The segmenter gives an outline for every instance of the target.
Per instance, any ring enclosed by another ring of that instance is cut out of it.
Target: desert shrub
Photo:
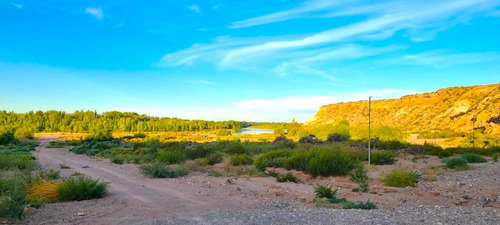
[[[364,192],[368,192],[369,190],[369,186],[367,172],[364,168],[363,164],[359,163],[355,166],[355,168],[351,173],[351,180],[359,185],[359,187],[352,190],[356,192],[359,191]]]
[[[396,161],[396,157],[397,155],[395,151],[387,150],[383,151],[375,151],[371,153],[371,163],[377,165],[383,165],[394,164]]]
[[[158,152],[157,161],[160,162],[170,164],[175,164],[184,162],[184,157],[181,151],[163,151],[159,153]]]
[[[145,175],[152,178],[172,178],[187,175],[188,172],[186,168],[182,167],[178,167],[173,169],[167,165],[166,164],[158,163],[150,163],[152,164],[147,164],[140,166],[140,171]]]
[[[467,168],[468,161],[463,158],[457,157],[454,158],[450,158],[444,159],[444,163],[445,162],[447,168],[454,169],[463,169]]]
[[[60,175],[60,171],[58,170],[48,169],[50,170],[43,171],[39,173],[39,174],[42,179],[53,180],[59,179]]]
[[[289,172],[284,175],[281,174],[276,176],[276,181],[279,182],[291,182],[296,183],[298,182],[298,178],[293,175],[293,174]]]
[[[58,192],[61,200],[66,201],[72,201],[76,200],[77,201],[85,200],[97,198],[101,198],[107,195],[108,191],[108,182],[103,182],[98,179],[94,179],[89,177],[83,176],[73,176],[58,186]]]
[[[485,158],[478,154],[472,153],[464,153],[461,158],[465,159],[468,163],[482,163],[488,161]]]
[[[291,149],[295,148],[296,145],[293,140],[289,139],[288,139],[284,136],[278,136],[280,137],[276,137],[274,141],[273,139],[273,149],[283,149],[287,148]]]
[[[440,151],[438,156],[442,159],[443,158],[447,158],[453,155],[451,151],[443,150],[444,151]]]
[[[299,143],[310,144],[320,144],[324,143],[322,141],[317,139],[314,135],[308,135],[310,136],[301,137],[298,141]]]
[[[16,144],[20,142],[15,138],[15,135],[13,131],[3,131],[1,132],[0,133],[0,145]]]
[[[235,155],[230,157],[230,164],[234,166],[245,165],[251,165],[253,162],[253,158],[249,155],[245,154],[241,154],[239,155]]]
[[[418,181],[418,175],[412,172],[404,170],[395,170],[389,173],[388,173],[383,177],[383,181],[384,185],[388,186],[397,187],[401,187],[403,188],[408,186],[415,187]]]
[[[292,156],[285,160],[284,163],[284,167],[289,170],[292,169],[298,170],[301,171],[306,171],[308,166],[309,160],[311,154],[308,152],[298,152],[293,154],[292,155]]]
[[[374,139],[376,140],[372,140],[372,144],[374,148],[382,150],[399,150],[404,149],[410,146],[410,144],[408,143],[395,140],[384,141],[379,139]]]
[[[327,137],[327,142],[331,143],[336,142],[343,142],[349,140],[349,138],[340,134],[332,134]]]
[[[285,160],[291,155],[291,151],[289,150],[283,149],[281,150],[276,150],[265,153],[257,158],[255,162],[255,167],[260,170],[264,170],[268,167],[283,167],[284,165]]]
[[[208,156],[207,155],[206,161],[207,159],[207,164],[211,165],[215,165],[214,164],[222,162],[224,157],[224,154],[220,152],[217,152],[213,153]]]
[[[378,208],[376,206],[376,205],[368,200],[367,202],[360,202],[362,201],[356,202],[345,201],[341,204],[343,205],[343,209],[358,209],[369,210]]]
[[[245,148],[242,144],[237,142],[232,142],[234,143],[229,144],[226,149],[226,153],[231,155],[240,154],[245,154],[246,152]]]
[[[110,161],[115,164],[120,164],[120,165],[124,163],[124,158],[122,157],[112,157]]]
[[[313,176],[340,176],[347,175],[353,170],[357,160],[354,156],[346,151],[334,150],[336,151],[328,150],[321,150],[311,158],[308,163],[307,172]]]
[[[24,208],[28,202],[25,197],[25,189],[19,186],[15,186],[11,188],[9,192],[4,194],[0,195],[0,218],[4,218],[10,220],[19,220],[23,219],[24,215]]]
[[[193,159],[202,158],[206,157],[214,152],[214,149],[208,146],[204,145],[197,145],[196,147],[192,148],[187,148],[184,150],[183,151],[186,159]]]
[[[324,186],[319,184],[316,186],[314,191],[317,198],[326,198],[331,199],[336,198],[337,190],[337,189],[334,191],[332,191],[332,188],[328,186]]]
[[[31,171],[37,168],[38,166],[33,156],[32,157],[29,153],[25,153],[17,152],[19,153],[7,154],[0,154],[0,169],[7,170],[17,169],[22,170]]]

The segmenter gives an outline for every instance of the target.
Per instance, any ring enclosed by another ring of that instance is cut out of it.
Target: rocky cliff
[[[423,131],[436,130],[447,130],[461,132],[470,132],[474,125],[477,133],[479,131],[490,134],[500,134],[500,83],[497,84],[472,86],[464,87],[453,87],[440,89],[435,92],[411,95],[404,96],[398,99],[377,100],[372,102],[372,125],[384,125],[401,128],[407,130]],[[347,120],[352,125],[368,124],[368,101],[340,103],[327,105],[321,107],[315,116],[305,123],[305,127],[319,127],[331,124],[335,124],[342,120]]]

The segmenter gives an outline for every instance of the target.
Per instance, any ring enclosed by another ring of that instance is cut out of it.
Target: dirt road
[[[240,199],[232,199],[228,196],[224,197],[198,194],[199,190],[176,182],[175,179],[149,179],[139,174],[136,165],[128,164],[122,165],[112,164],[106,159],[94,159],[84,155],[78,155],[68,151],[68,148],[45,148],[53,138],[40,138],[40,145],[34,154],[43,168],[51,168],[59,170],[63,164],[71,169],[61,169],[62,175],[67,176],[75,172],[81,173],[95,178],[99,178],[110,183],[110,196],[106,198],[106,203],[99,200],[80,202],[81,207],[74,208],[75,211],[60,215],[54,215],[54,219],[48,218],[44,221],[34,219],[34,223],[42,222],[46,224],[61,223],[72,221],[79,224],[126,224],[166,217],[201,213],[205,211],[217,209],[243,209]],[[73,207],[71,203],[52,204],[56,207],[60,204],[63,211],[67,207]],[[88,212],[85,217],[75,217],[79,210]],[[245,204],[248,208],[249,203]]]

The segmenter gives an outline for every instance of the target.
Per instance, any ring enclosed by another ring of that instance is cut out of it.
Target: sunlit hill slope
[[[463,87],[453,87],[440,89],[435,92],[410,95],[404,96],[398,99],[378,100],[372,102],[372,125],[383,125],[416,131],[445,130],[459,132],[470,132],[474,126],[475,132],[482,132],[488,134],[500,134],[500,82],[499,84],[483,85]],[[314,117],[305,123],[305,127],[319,127],[331,124],[335,124],[342,120],[346,120],[352,125],[368,124],[368,101],[359,101],[326,105],[321,107]]]

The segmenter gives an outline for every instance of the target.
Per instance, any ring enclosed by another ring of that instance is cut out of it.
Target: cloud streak
[[[85,13],[93,16],[99,19],[100,20],[102,20],[103,16],[103,13],[102,8],[96,8],[88,7],[85,9]]]
[[[200,13],[200,7],[197,5],[193,4],[193,5],[188,6],[188,10],[189,8],[192,12],[193,11],[197,13]]]
[[[292,18],[323,17],[331,17],[361,15],[364,19],[355,21],[345,25],[310,34],[257,38],[242,38],[220,37],[207,44],[196,44],[189,48],[164,55],[158,65],[170,67],[181,66],[190,66],[200,62],[213,64],[220,68],[230,69],[271,71],[281,75],[292,67],[298,71],[308,71],[326,77],[332,77],[322,69],[316,68],[314,64],[318,64],[322,61],[339,61],[365,58],[405,49],[401,46],[390,46],[371,48],[363,49],[359,43],[370,41],[374,42],[389,39],[397,33],[415,42],[419,42],[432,40],[437,32],[444,30],[456,24],[466,22],[480,13],[489,11],[500,4],[499,0],[485,1],[476,0],[440,1],[388,1],[372,4],[359,4],[348,1],[331,1],[313,0],[305,2],[296,8],[232,23],[232,28],[240,28],[287,20]]]

